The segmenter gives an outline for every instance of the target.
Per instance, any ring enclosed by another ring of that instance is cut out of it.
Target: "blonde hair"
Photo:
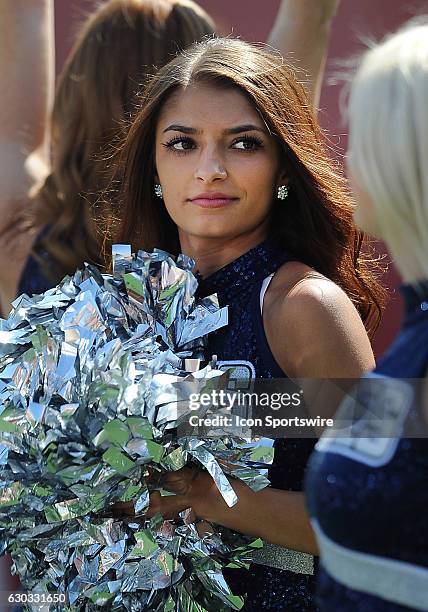
[[[351,88],[349,104],[350,133],[348,166],[359,185],[370,198],[376,220],[378,234],[386,243],[404,279],[410,283],[428,277],[428,173],[426,167],[428,156],[428,22],[410,24],[365,53]]]

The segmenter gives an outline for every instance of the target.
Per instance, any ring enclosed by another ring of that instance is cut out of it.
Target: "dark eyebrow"
[[[232,128],[226,129],[224,133],[227,134],[238,134],[244,132],[252,131],[256,131],[264,133],[266,133],[266,131],[262,128],[258,126],[251,124],[244,124]]]
[[[266,131],[262,128],[252,124],[245,124],[223,130],[226,135],[232,134],[239,134],[244,132],[253,131],[258,131],[262,133],[266,133]],[[196,134],[201,133],[201,130],[191,127],[178,124],[172,124],[163,130],[163,133],[170,131],[178,131],[187,134]]]
[[[195,128],[185,126],[177,124],[172,124],[163,130],[163,134],[164,133],[168,131],[177,131],[182,132],[188,134],[195,134],[201,132]]]

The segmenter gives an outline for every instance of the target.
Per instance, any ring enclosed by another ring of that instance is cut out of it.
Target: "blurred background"
[[[340,62],[355,55],[363,49],[362,39],[380,39],[388,32],[395,29],[414,15],[428,13],[428,2],[424,0],[414,0],[407,2],[400,0],[342,0],[339,10],[333,24],[326,70],[321,99],[319,119],[326,132],[333,154],[341,164],[347,144],[346,123],[340,112],[340,95],[344,83],[335,84],[333,77],[338,70]],[[220,34],[239,36],[249,41],[265,41],[274,21],[281,0],[199,0],[199,4],[211,14],[217,25],[217,30]],[[95,0],[54,0],[55,10],[56,50],[56,74],[60,72],[79,26],[87,14],[99,3]],[[398,330],[401,314],[401,305],[397,288],[400,280],[381,243],[376,243],[377,254],[385,256],[385,263],[388,267],[384,280],[391,297],[383,320],[374,340],[374,348],[377,358],[382,354]],[[0,559],[0,591],[17,587],[16,579],[10,577],[7,560]],[[6,612],[6,608],[0,604],[0,612]],[[13,2],[13,0],[0,0],[4,2]]]

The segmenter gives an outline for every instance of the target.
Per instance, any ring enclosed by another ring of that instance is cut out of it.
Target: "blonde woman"
[[[393,612],[428,609],[428,523],[425,516],[428,503],[428,397],[426,380],[428,367],[428,176],[426,170],[428,155],[428,25],[413,25],[392,36],[365,54],[352,85],[349,108],[350,130],[348,171],[357,201],[355,217],[360,227],[385,241],[404,282],[401,289],[405,304],[405,315],[399,335],[378,365],[374,373],[392,377],[420,379],[420,390],[411,401],[397,400],[392,381],[385,383],[385,394],[378,392],[376,408],[386,401],[391,410],[384,424],[395,429],[395,437],[381,427],[376,437],[370,437],[370,444],[360,444],[355,439],[352,449],[340,439],[329,442],[321,440],[312,456],[306,484],[307,499],[321,554],[321,567],[318,586],[318,600],[321,610],[328,612]],[[400,437],[402,429],[411,423],[419,438]]]

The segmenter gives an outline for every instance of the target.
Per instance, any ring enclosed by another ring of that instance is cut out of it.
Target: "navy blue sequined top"
[[[55,286],[55,284],[46,274],[41,264],[31,253],[26,262],[26,264],[22,272],[18,287],[18,296],[25,293],[30,296],[43,293],[49,289]],[[45,237],[49,229],[48,225],[40,231],[36,240],[36,244]],[[41,256],[47,263],[51,263],[51,258],[47,252],[43,249]]]
[[[43,293],[54,286],[54,282],[52,281],[44,274],[40,264],[31,254],[27,260],[27,261],[21,276],[18,288],[18,296],[24,293],[30,296]]]
[[[321,558],[317,590],[317,600],[322,610],[327,612],[394,612],[414,610],[428,610],[428,523],[426,518],[428,505],[428,441],[426,435],[428,424],[419,396],[416,392],[406,408],[403,399],[398,403],[395,417],[397,422],[396,437],[359,438],[351,447],[347,438],[333,442],[321,438],[309,463],[305,486],[308,506],[318,537],[321,553]],[[372,380],[380,380],[379,375],[397,378],[422,378],[428,369],[428,281],[414,286],[404,285],[402,291],[406,306],[405,316],[400,333],[377,367]],[[416,421],[423,437],[419,438],[401,435],[403,428],[411,419]],[[387,390],[402,382],[389,380]]]
[[[229,325],[210,335],[208,340],[207,357],[216,354],[220,360],[239,360],[252,362],[257,377],[268,378],[282,378],[286,376],[272,356],[264,331],[259,299],[263,280],[276,271],[287,261],[292,259],[284,250],[268,242],[264,242],[200,282],[199,295],[204,296],[217,292],[220,306],[229,305]],[[316,609],[313,602],[315,580],[313,575],[293,572],[253,563],[248,570],[229,570],[226,576],[234,594],[246,595],[245,611],[312,611]],[[315,442],[310,439],[277,439],[275,443],[274,463],[268,474],[273,487],[285,490],[302,491],[305,467]]]

